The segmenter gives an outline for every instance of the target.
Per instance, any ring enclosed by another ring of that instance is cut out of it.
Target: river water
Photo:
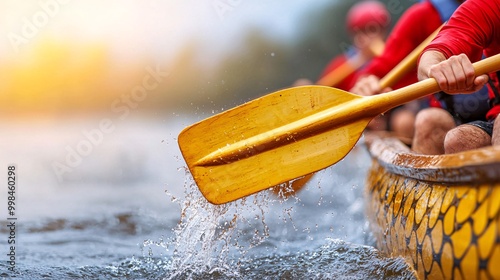
[[[363,146],[359,144],[344,160],[316,174],[307,186],[295,196],[286,199],[267,191],[221,206],[211,205],[202,197],[188,172],[178,149],[176,138],[182,128],[194,122],[195,118],[175,117],[140,117],[123,121],[108,118],[4,120],[0,122],[0,185],[4,186],[0,191],[0,279],[35,279],[350,279],[413,279],[410,271],[402,259],[386,258],[375,248],[364,212],[363,186],[370,160]],[[16,173],[15,198],[15,212],[8,212],[8,168],[13,165]],[[11,220],[15,218],[15,229],[9,228]],[[15,248],[10,248],[10,240],[15,240]]]

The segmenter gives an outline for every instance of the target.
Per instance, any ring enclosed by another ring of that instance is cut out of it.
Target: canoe
[[[372,231],[379,249],[392,257],[402,256],[413,268],[420,279],[500,279],[500,147],[490,147],[447,155],[419,155],[412,153],[408,146],[395,138],[366,134],[365,143],[372,160],[366,183],[366,210]]]

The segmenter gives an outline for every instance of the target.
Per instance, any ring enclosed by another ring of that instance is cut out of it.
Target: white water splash
[[[265,192],[233,202],[221,205],[214,205],[210,203],[202,196],[188,171],[186,169],[185,192],[185,199],[179,199],[172,197],[172,201],[179,202],[181,209],[180,221],[174,231],[174,239],[170,242],[174,247],[170,271],[176,271],[167,279],[190,278],[197,275],[223,275],[227,277],[240,277],[239,270],[242,260],[249,250],[264,242],[269,236],[269,229],[264,218],[270,202],[275,201],[269,198],[269,193]],[[167,248],[169,244],[164,244],[159,246]]]

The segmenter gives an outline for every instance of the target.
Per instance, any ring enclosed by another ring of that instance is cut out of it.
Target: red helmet
[[[378,1],[371,0],[367,0],[356,4],[349,10],[346,21],[347,27],[349,31],[354,32],[359,30],[363,30],[371,26],[378,26],[383,28],[383,29],[387,28],[390,22],[390,15],[386,8],[384,4]]]

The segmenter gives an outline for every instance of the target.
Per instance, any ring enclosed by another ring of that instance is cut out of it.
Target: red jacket
[[[465,53],[473,63],[481,59],[484,51],[484,55],[491,56],[500,53],[500,0],[467,0],[459,7],[450,19],[447,25],[446,24],[435,39],[426,48],[426,50],[437,50],[443,53],[447,57],[458,54]],[[494,119],[500,112],[500,104],[496,104],[487,112],[486,119]],[[499,91],[499,79],[496,72],[490,76],[497,90]],[[489,96],[492,101],[495,97],[495,93],[490,86]]]
[[[359,71],[358,76],[369,75],[374,75],[380,78],[384,77],[390,71],[443,23],[439,13],[435,8],[432,3],[426,1],[412,5],[400,18],[392,30],[386,42],[384,51],[379,57],[375,58],[363,69]],[[395,89],[406,86],[418,82],[417,75],[417,68],[415,67],[391,88]]]

